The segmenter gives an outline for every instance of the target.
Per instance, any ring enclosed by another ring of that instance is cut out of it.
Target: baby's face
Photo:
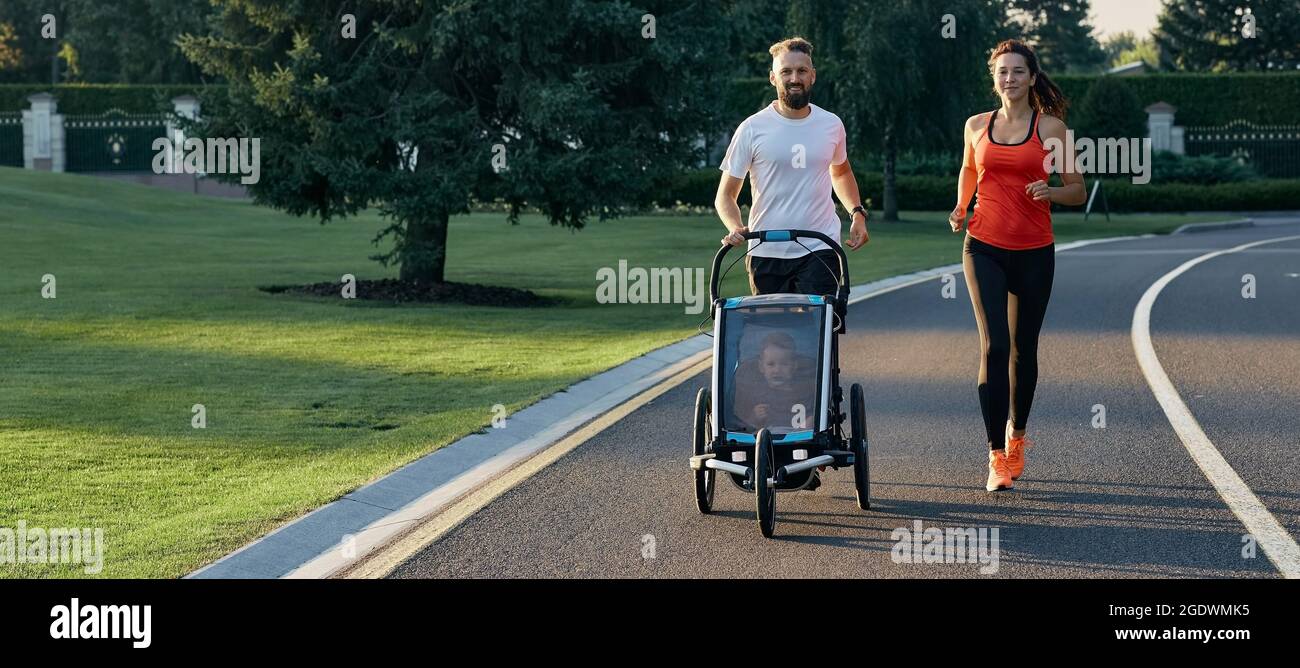
[[[774,346],[769,346],[763,350],[760,359],[760,366],[762,373],[770,387],[783,387],[790,383],[794,373],[794,353],[787,349]]]

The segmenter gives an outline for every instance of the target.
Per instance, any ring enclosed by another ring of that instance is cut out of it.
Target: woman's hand
[[[747,226],[742,226],[721,239],[721,244],[725,245],[738,246],[747,243],[743,235],[749,231]]]
[[[1049,187],[1046,181],[1042,180],[1038,180],[1028,184],[1025,189],[1027,194],[1037,201],[1047,200],[1050,196],[1049,191]]]
[[[956,205],[950,214],[949,219],[950,226],[953,232],[956,233],[960,232],[964,223],[966,216],[966,208]]]

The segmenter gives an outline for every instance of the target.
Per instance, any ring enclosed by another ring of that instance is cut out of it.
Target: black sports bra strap
[[[992,135],[994,125],[994,121],[998,112],[995,110],[991,112],[989,122],[986,131],[986,137],[992,143],[1007,146],[1017,146],[1026,143],[1032,138],[1036,136],[1038,119],[1038,109],[1033,109],[1029,126],[1029,130],[1024,140],[1016,144],[1002,144],[994,139]]]

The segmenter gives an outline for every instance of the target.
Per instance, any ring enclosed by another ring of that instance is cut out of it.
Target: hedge
[[[51,93],[58,99],[58,112],[65,114],[97,114],[115,108],[128,113],[151,113],[172,110],[170,99],[183,95],[196,95],[205,90],[209,91],[217,88],[191,85],[74,84],[52,85],[28,84],[0,84],[0,111],[19,111],[29,108],[28,96],[43,92]]]
[[[1300,179],[1268,179],[1216,184],[1154,183],[1135,185],[1128,181],[1106,179],[1103,190],[1111,210],[1117,212],[1235,211],[1264,210],[1300,210]],[[897,192],[900,209],[949,211],[956,200],[956,178],[932,176],[897,176]],[[721,172],[715,169],[702,169],[678,175],[665,193],[657,199],[661,205],[670,206],[679,201],[686,205],[712,207]],[[856,174],[862,196],[871,200],[873,208],[879,209],[883,202],[883,175],[874,172]],[[739,200],[742,205],[750,204],[747,180]],[[1081,207],[1066,207],[1062,210],[1081,210]],[[1092,188],[1093,179],[1087,179],[1088,189]]]
[[[1126,180],[1107,180],[1103,182],[1103,190],[1111,211],[1120,212],[1240,211],[1300,210],[1300,179],[1262,179],[1253,181],[1204,185],[1176,183],[1135,185]]]
[[[1300,124],[1300,72],[1279,73],[1224,73],[1220,74],[1152,73],[1121,78],[1136,95],[1142,107],[1162,100],[1178,108],[1174,121],[1182,126],[1219,125],[1238,119],[1259,124]],[[190,85],[64,84],[0,84],[0,111],[19,111],[28,108],[27,96],[41,92],[53,92],[59,100],[59,111],[72,114],[99,113],[111,108],[118,108],[129,113],[146,113],[169,109],[168,100],[179,95],[196,94],[206,87]],[[734,80],[724,92],[726,109],[723,113],[725,123],[734,126],[775,97],[765,78],[746,77]],[[1098,75],[1061,75],[1054,78],[1074,105],[1080,104]],[[991,109],[996,103],[991,97],[986,106]]]
[[[1142,108],[1161,100],[1177,107],[1175,122],[1180,125],[1220,125],[1238,119],[1258,124],[1300,124],[1300,72],[1252,73],[1236,72],[1215,74],[1159,72],[1120,77],[1136,95]],[[745,77],[735,80],[726,92],[726,121],[736,124],[774,98],[774,94],[766,79]],[[1090,87],[1101,75],[1062,75],[1051,77],[1061,88],[1072,105],[1080,105]],[[986,111],[998,105],[991,93],[985,104],[970,112]]]
[[[1143,107],[1159,101],[1167,102],[1178,108],[1174,121],[1182,126],[1219,125],[1238,119],[1259,124],[1300,124],[1300,72],[1279,73],[1225,73],[1219,74],[1153,73],[1122,77]],[[27,96],[41,92],[53,92],[59,100],[59,110],[64,113],[99,113],[111,108],[118,108],[129,113],[146,113],[168,109],[167,101],[179,95],[196,94],[206,87],[190,85],[64,84],[0,84],[0,111],[19,111],[28,108]],[[734,80],[724,92],[726,108],[723,119],[730,125],[737,124],[775,97],[766,79],[747,77]],[[1063,75],[1053,77],[1074,105],[1080,104],[1098,75]],[[990,98],[986,106],[991,109],[996,101]]]
[[[1233,73],[1211,74],[1189,73],[1152,73],[1120,77],[1137,96],[1142,108],[1161,100],[1176,107],[1175,123],[1182,126],[1219,125],[1239,119],[1258,124],[1300,124],[1300,72],[1273,73]],[[1072,104],[1079,104],[1098,75],[1063,75],[1053,77]]]

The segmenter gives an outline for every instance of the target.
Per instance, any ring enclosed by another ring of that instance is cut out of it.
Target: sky
[[[1147,35],[1156,25],[1156,18],[1160,10],[1161,4],[1160,0],[1091,0],[1092,16],[1092,23],[1101,38],[1128,30],[1133,32],[1140,37]]]

